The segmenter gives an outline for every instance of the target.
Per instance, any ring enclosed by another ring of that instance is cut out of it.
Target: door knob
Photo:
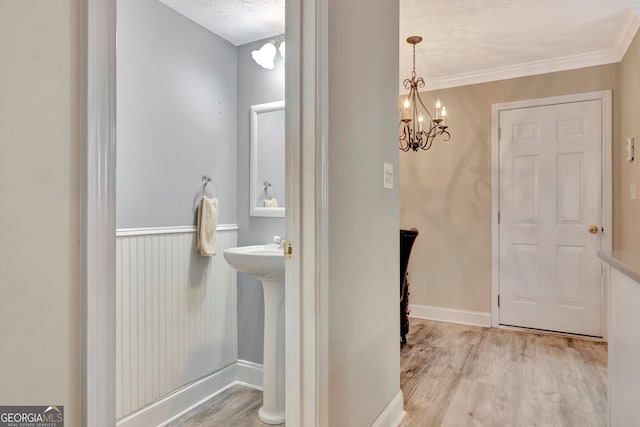
[[[599,231],[599,227],[596,225],[591,225],[588,229],[588,230],[591,234],[595,234]]]

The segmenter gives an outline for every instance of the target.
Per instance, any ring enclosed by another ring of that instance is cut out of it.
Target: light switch
[[[384,188],[387,189],[393,189],[393,165],[389,163],[384,162]]]
[[[631,183],[629,189],[629,199],[632,200],[636,200],[637,196],[636,183]]]

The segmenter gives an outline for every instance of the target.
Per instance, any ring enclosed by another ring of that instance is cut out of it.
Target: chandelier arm
[[[425,110],[430,119],[430,122],[433,122],[433,117],[428,109],[424,104],[422,101],[418,91],[416,91],[418,100],[423,109]]]
[[[426,150],[430,149],[433,141],[433,138],[426,138],[424,142],[420,147],[422,150]]]

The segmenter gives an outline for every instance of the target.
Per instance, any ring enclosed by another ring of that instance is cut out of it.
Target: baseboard
[[[491,313],[460,310],[440,307],[417,305],[410,305],[410,316],[414,318],[471,325],[486,327],[491,327]]]
[[[401,389],[398,392],[372,424],[371,427],[398,427],[406,414],[403,408],[403,394]]]
[[[182,388],[130,415],[118,420],[116,427],[165,426],[233,385],[240,385],[262,390],[263,369],[262,365],[242,360],[238,360],[237,362]]]
[[[220,392],[234,382],[236,371],[236,364],[234,363],[216,372],[179,389],[172,393],[132,414],[129,415],[117,421],[116,426],[121,427],[159,426],[175,419]]]
[[[236,364],[236,381],[242,385],[259,390],[262,390],[263,384],[263,365],[248,361],[242,360],[238,360]]]

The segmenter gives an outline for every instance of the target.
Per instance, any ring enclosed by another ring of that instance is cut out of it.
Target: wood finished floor
[[[492,329],[415,319],[411,319],[411,327],[407,345],[401,349],[401,383],[407,415],[401,427],[530,427],[534,426],[565,427],[607,426],[607,345],[602,343],[543,334]],[[262,402],[262,392],[236,385],[226,390],[171,424],[170,427],[220,426],[225,427],[261,427],[268,426],[258,420],[257,414]]]
[[[491,427],[568,426],[572,427],[607,426],[607,344],[545,334],[492,329],[412,319],[407,345],[401,350],[401,383],[407,415],[401,427],[457,427],[474,426]]]
[[[262,392],[257,390],[241,386],[233,386],[217,395],[203,404],[166,426],[169,427],[264,427],[269,425],[261,422],[258,418],[258,412],[262,404]]]

